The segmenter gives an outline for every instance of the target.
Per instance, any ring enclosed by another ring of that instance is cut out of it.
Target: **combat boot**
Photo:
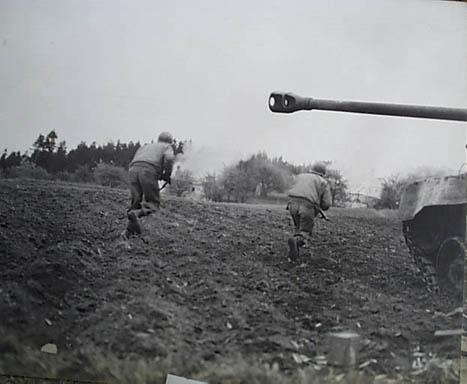
[[[141,234],[141,227],[138,220],[136,213],[134,211],[130,211],[127,216],[128,216],[128,222],[126,231],[126,235],[128,236]]]
[[[291,261],[295,261],[298,259],[299,255],[299,248],[298,246],[296,237],[290,237],[288,240],[289,252],[288,257]]]

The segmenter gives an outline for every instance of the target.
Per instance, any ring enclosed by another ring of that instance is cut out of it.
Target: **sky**
[[[171,1],[65,0],[0,0],[0,119],[1,147],[21,151],[28,149],[40,133],[46,134],[53,129],[70,149],[80,142],[135,141],[146,142],[156,139],[160,131],[171,131],[178,139],[193,139],[194,156],[184,164],[199,173],[214,170],[260,150],[296,163],[330,160],[342,171],[355,191],[371,193],[380,178],[424,166],[458,170],[465,161],[466,123],[315,111],[305,111],[288,115],[272,114],[268,108],[268,96],[271,91],[287,91],[316,98],[462,107],[467,107],[467,5],[459,2],[415,0],[262,1],[175,0]]]

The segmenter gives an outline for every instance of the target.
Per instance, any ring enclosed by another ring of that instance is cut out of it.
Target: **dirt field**
[[[164,201],[159,215],[143,220],[144,235],[125,244],[118,236],[126,224],[127,191],[90,186],[30,181],[0,181],[0,326],[31,349],[38,350],[44,343],[55,343],[61,356],[84,346],[120,357],[169,357],[181,364],[209,362],[229,363],[241,359],[249,363],[275,363],[286,373],[316,362],[326,351],[327,333],[336,330],[354,330],[362,336],[363,344],[358,363],[368,362],[364,369],[379,373],[413,370],[414,352],[433,353],[444,358],[456,358],[459,354],[459,337],[434,338],[434,330],[459,328],[460,316],[442,316],[461,304],[428,294],[406,249],[397,220],[359,211],[337,209],[329,213],[333,222],[317,221],[313,259],[304,256],[299,264],[287,262],[285,243],[291,224],[284,207],[211,204],[172,198]],[[299,362],[297,356],[311,358],[307,363]]]

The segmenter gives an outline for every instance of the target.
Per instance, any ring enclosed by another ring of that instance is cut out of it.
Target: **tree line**
[[[104,185],[112,186],[124,186],[126,182],[126,171],[137,150],[142,145],[138,142],[123,143],[119,141],[98,145],[94,141],[90,145],[83,141],[71,150],[67,150],[66,141],[58,141],[58,137],[55,131],[51,131],[46,135],[40,134],[33,144],[31,150],[23,153],[19,151],[10,153],[5,149],[0,159],[0,172],[2,177],[23,177],[49,179],[57,179],[66,181],[85,182],[97,182]],[[175,140],[173,146],[174,154],[182,154],[187,141],[179,141]]]
[[[105,163],[127,168],[137,150],[142,145],[138,142],[121,143],[119,140],[117,143],[109,142],[104,145],[98,145],[94,142],[89,145],[82,141],[77,147],[67,152],[66,142],[62,141],[57,144],[58,137],[55,131],[51,131],[45,136],[41,134],[39,136],[33,144],[32,151],[30,155],[28,151],[22,154],[19,152],[12,152],[8,155],[6,148],[0,159],[0,166],[3,170],[26,163],[30,163],[40,167],[52,174],[65,171],[73,172],[80,167],[88,167],[92,169],[100,163]],[[175,140],[173,146],[175,153],[183,153],[184,142]]]
[[[45,135],[40,134],[33,144],[30,153],[12,152],[8,154],[6,149],[0,159],[0,168],[3,177],[22,177],[52,179],[80,182],[96,182],[102,185],[123,187],[126,183],[128,166],[141,144],[136,142],[123,143],[119,141],[98,145],[94,142],[90,144],[83,142],[68,151],[65,141],[59,141],[55,130]],[[253,196],[266,198],[272,193],[283,193],[292,186],[294,175],[311,171],[312,164],[295,165],[284,160],[282,156],[270,158],[265,152],[259,152],[246,159],[228,166],[219,174],[208,174],[200,181],[205,199],[216,201],[243,202]],[[333,167],[331,162],[323,161],[327,168],[327,179],[331,187],[333,205],[343,204],[347,199],[348,184],[341,172]],[[178,169],[174,172],[172,184],[168,188],[170,193],[180,196],[193,189],[195,179],[190,171]],[[191,140],[175,141],[173,145],[174,152],[183,157],[184,148],[192,145]]]

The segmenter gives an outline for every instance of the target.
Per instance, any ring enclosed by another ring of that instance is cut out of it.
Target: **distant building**
[[[354,208],[359,207],[374,208],[377,203],[379,200],[379,198],[359,193],[348,193],[348,206]]]
[[[186,197],[191,199],[198,200],[202,200],[204,197],[202,182],[199,180],[195,180],[194,182],[193,180],[191,191],[186,194]]]

